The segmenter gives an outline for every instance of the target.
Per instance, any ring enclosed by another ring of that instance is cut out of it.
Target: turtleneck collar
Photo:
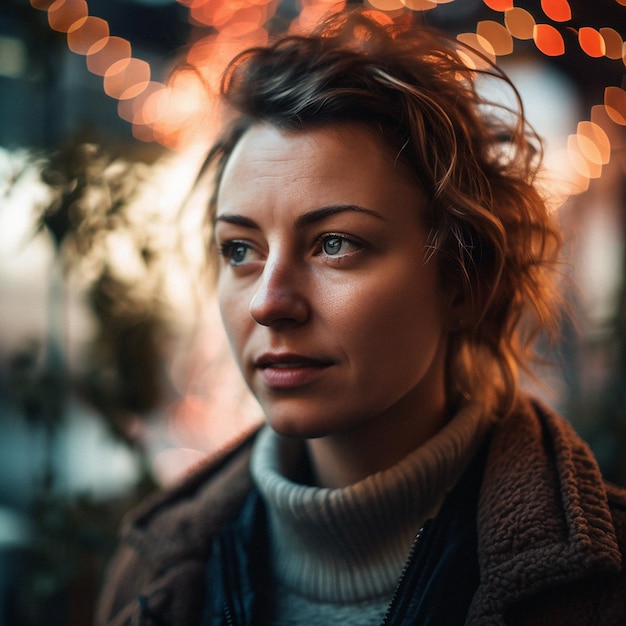
[[[415,535],[426,520],[435,515],[445,495],[452,488],[471,459],[484,434],[487,423],[477,406],[467,405],[433,437],[394,466],[347,487],[338,489],[321,488],[297,483],[306,454],[304,441],[282,437],[267,427],[261,432],[253,451],[251,466],[252,476],[266,504],[269,518],[274,571],[280,581],[303,595],[320,601],[350,603],[386,596],[392,593]]]

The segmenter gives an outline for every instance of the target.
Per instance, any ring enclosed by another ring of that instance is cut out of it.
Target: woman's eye
[[[220,253],[229,263],[231,265],[235,266],[240,265],[248,261],[252,249],[250,245],[243,242],[233,241],[235,242],[226,242],[220,246]]]
[[[321,238],[321,249],[322,253],[328,256],[338,256],[347,254],[353,252],[359,248],[358,244],[343,236],[337,235],[327,235]]]

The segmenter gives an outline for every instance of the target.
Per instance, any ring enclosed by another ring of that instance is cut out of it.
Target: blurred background
[[[0,7],[0,625],[89,625],[99,582],[123,514],[149,492],[168,484],[239,432],[260,419],[259,410],[244,390],[228,354],[206,275],[202,227],[203,200],[190,190],[203,153],[220,124],[214,94],[223,65],[237,51],[279,32],[304,28],[338,3],[318,0],[5,0]],[[565,293],[574,315],[533,390],[563,413],[592,446],[608,478],[626,486],[626,91],[626,0],[534,0],[368,0],[368,6],[386,16],[405,14],[437,26],[500,63],[517,82],[530,120],[546,141],[545,190],[568,236]]]

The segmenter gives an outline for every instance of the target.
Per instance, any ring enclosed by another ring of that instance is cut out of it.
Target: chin
[[[332,433],[334,431],[329,426],[318,423],[314,420],[309,420],[301,416],[295,417],[293,413],[288,416],[278,416],[266,413],[265,415],[267,424],[278,434],[285,437],[304,439],[311,439],[323,437]]]

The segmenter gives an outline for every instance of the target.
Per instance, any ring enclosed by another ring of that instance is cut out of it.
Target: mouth
[[[296,354],[268,354],[261,355],[255,362],[255,367],[262,370],[271,368],[276,369],[289,369],[325,367],[332,365],[333,361],[331,359],[310,357]]]
[[[313,357],[295,354],[281,353],[283,354],[267,353],[257,358],[254,363],[255,367],[259,372],[262,380],[267,387],[276,390],[286,390],[304,387],[317,381],[323,377],[328,368],[335,364],[332,360],[324,357]]]

